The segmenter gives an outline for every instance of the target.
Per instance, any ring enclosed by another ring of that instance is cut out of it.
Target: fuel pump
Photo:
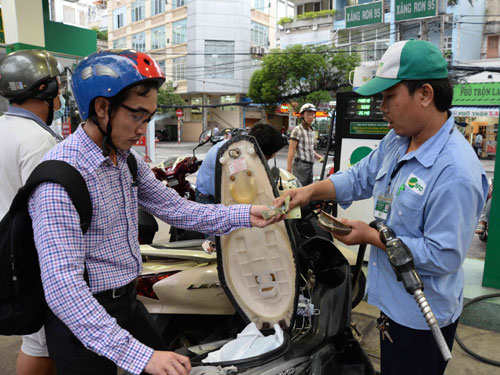
[[[397,277],[398,281],[402,282],[406,290],[409,294],[413,295],[431,331],[445,361],[447,361],[452,358],[450,351],[439,327],[437,321],[427,300],[423,291],[424,285],[419,275],[415,269],[412,252],[401,239],[397,238],[393,231],[383,221],[375,220],[370,223],[370,227],[374,228],[378,230],[380,239],[386,246],[386,251],[388,255],[389,261]]]

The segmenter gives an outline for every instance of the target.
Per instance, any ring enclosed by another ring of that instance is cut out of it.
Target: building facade
[[[277,34],[278,40],[277,44],[283,47],[292,43],[311,44],[331,44],[352,53],[359,53],[362,65],[375,66],[390,44],[400,40],[419,39],[429,40],[438,46],[452,63],[478,59],[487,55],[499,57],[500,29],[496,22],[500,4],[494,0],[431,0],[427,1],[417,0],[323,0],[319,1],[303,0],[290,0],[295,6],[295,19],[291,22],[284,24]],[[299,16],[305,11],[318,13],[325,10],[333,10],[335,14],[299,21]],[[482,39],[483,29],[486,36]],[[332,19],[331,25],[326,24]]]
[[[237,105],[217,107],[218,104],[240,103],[247,92],[251,75],[260,65],[261,56],[275,46],[275,31],[277,7],[277,0],[175,0],[166,2],[165,0],[108,0],[108,31],[110,48],[131,48],[151,54],[164,70],[167,79],[184,99],[187,106],[193,108],[184,108],[183,122],[181,136],[183,140],[196,140],[203,129],[216,126],[220,128],[249,126],[261,118],[260,109],[253,107],[247,109]],[[159,126],[176,126],[176,119],[165,119]]]
[[[44,49],[50,52],[56,57],[63,67],[70,69],[62,76],[63,86],[63,91],[69,90],[68,79],[69,73],[79,61],[87,55],[96,51],[97,45],[95,31],[80,27],[75,24],[66,23],[63,18],[56,21],[56,6],[61,5],[63,0],[26,0],[22,1],[12,0],[1,0],[0,16],[3,28],[0,34],[0,58],[13,51],[25,49]],[[0,100],[0,112],[4,112],[7,107],[6,100]],[[80,13],[74,11],[75,21],[80,19]],[[85,20],[83,14],[81,20]]]
[[[278,20],[277,40],[276,43],[278,48],[285,48],[290,45],[298,44],[307,45],[311,45],[330,44],[333,36],[334,9],[332,0],[310,1],[312,0],[288,0],[285,9],[292,9],[285,16]],[[308,13],[312,17],[306,17]]]

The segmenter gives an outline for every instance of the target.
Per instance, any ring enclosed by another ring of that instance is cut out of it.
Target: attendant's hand
[[[152,356],[146,366],[144,370],[146,373],[154,375],[188,375],[191,370],[191,366],[189,358],[181,355],[174,352],[162,351],[154,351]]]
[[[268,219],[264,219],[262,216],[262,212],[269,209],[269,207],[262,205],[252,205],[250,213],[250,219],[252,227],[256,227],[263,228],[270,225],[280,221],[284,219],[286,215],[277,215],[272,217]]]
[[[377,230],[371,227],[366,223],[362,221],[356,220],[351,220],[343,218],[337,218],[337,220],[348,226],[352,226],[352,231],[346,235],[340,235],[336,233],[332,233],[334,237],[343,243],[347,245],[351,245],[368,244],[374,245],[382,249],[385,249],[385,246],[380,242],[379,234]]]
[[[286,196],[290,196],[291,199],[289,205],[289,211],[297,206],[301,206],[301,207],[306,205],[310,202],[311,198],[311,193],[310,195],[311,190],[306,187],[301,188],[293,189],[284,192],[283,195],[275,199],[273,203],[274,207],[280,207],[284,204]]]

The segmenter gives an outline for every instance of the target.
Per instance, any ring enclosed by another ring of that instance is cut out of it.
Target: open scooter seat
[[[267,329],[278,323],[284,330],[292,326],[298,293],[297,288],[298,284],[295,252],[292,248],[286,222],[279,222],[263,229],[257,228],[244,228],[236,230],[225,236],[218,237],[216,241],[219,277],[226,293],[235,307],[247,322],[254,322],[259,329]],[[219,151],[216,169],[216,199],[225,206],[240,203],[271,206],[278,194],[272,182],[267,162],[254,138],[242,135],[234,138],[224,144]]]
[[[284,330],[282,338],[270,350],[245,352],[246,347],[233,346],[244,354],[237,358],[230,356],[203,363],[208,357],[219,358],[212,352],[235,342],[225,340],[217,343],[209,342],[187,348],[182,354],[186,354],[191,358],[192,374],[240,374],[251,375],[274,374],[294,374],[303,375],[313,373],[318,375],[347,374],[374,374],[369,371],[365,372],[367,360],[359,344],[352,336],[349,326],[351,305],[349,266],[346,260],[331,241],[325,238],[313,238],[305,241],[289,222],[277,223],[265,228],[242,228],[216,238],[218,276],[225,292],[233,306],[247,323],[253,322],[267,340],[279,326]],[[241,203],[271,206],[278,193],[272,182],[270,171],[259,147],[253,137],[241,135],[231,139],[220,148],[216,168],[216,201],[226,205]],[[302,272],[299,274],[297,245],[300,247]],[[302,299],[299,305],[299,291]]]
[[[290,342],[289,330],[293,325],[297,308],[298,290],[298,277],[295,251],[290,240],[288,224],[283,221],[265,228],[242,228],[234,231],[227,235],[216,238],[218,273],[221,284],[230,301],[241,316],[247,323],[254,322],[257,327],[265,336],[274,333],[273,325],[278,325],[285,331],[283,343],[270,351],[247,358],[202,364],[208,353],[204,345],[190,354],[193,366],[235,366],[240,370],[261,365],[279,357],[289,348]],[[267,162],[253,137],[242,135],[233,138],[222,146],[217,156],[216,173],[216,200],[225,205],[229,205],[241,203],[271,206],[278,193],[273,185]]]

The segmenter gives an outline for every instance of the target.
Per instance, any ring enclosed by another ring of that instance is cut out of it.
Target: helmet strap
[[[48,115],[47,119],[46,124],[50,126],[51,125],[53,121],[54,111],[54,106],[53,99],[52,99],[48,101],[48,105],[49,107],[48,111]]]
[[[108,109],[108,120],[106,132],[103,130],[99,124],[96,124],[98,128],[103,135],[102,149],[102,153],[104,157],[108,157],[110,154],[110,150],[115,150],[116,152],[116,148],[113,143],[111,137],[112,127],[111,122],[112,106],[110,105]]]

